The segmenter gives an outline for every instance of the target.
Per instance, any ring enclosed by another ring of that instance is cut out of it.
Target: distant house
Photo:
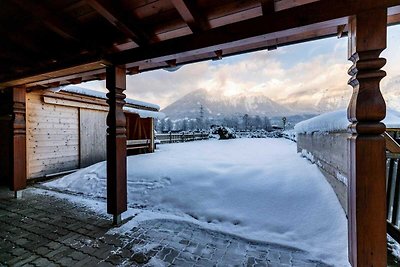
[[[80,168],[102,161],[106,159],[106,119],[108,107],[104,93],[72,86],[54,91],[33,91],[26,94],[26,119],[27,175],[28,179],[43,177],[47,175]],[[154,152],[154,119],[164,115],[158,112],[160,106],[131,99],[126,99],[124,110],[127,122],[127,143],[128,155]]]

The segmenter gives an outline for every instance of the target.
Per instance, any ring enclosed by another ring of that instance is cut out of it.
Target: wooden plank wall
[[[81,108],[80,111],[80,160],[81,167],[86,167],[98,162],[106,160],[106,122],[107,112],[96,110],[85,109]]]
[[[79,168],[79,115],[78,108],[43,103],[41,93],[39,92],[32,92],[27,94],[27,112],[26,116],[27,126],[27,152],[28,178],[33,178],[42,177],[47,174]]]
[[[42,177],[49,174],[86,167],[101,161],[106,160],[106,128],[107,106],[92,104],[88,105],[84,100],[71,101],[63,99],[64,95],[60,94],[58,98],[40,91],[27,93],[26,105],[27,111],[26,117],[27,129],[27,151],[28,179]],[[130,114],[129,116],[135,119],[127,123],[131,123],[131,127],[138,130],[134,132],[128,128],[128,136],[132,139],[152,138],[152,119],[140,119],[138,115]]]

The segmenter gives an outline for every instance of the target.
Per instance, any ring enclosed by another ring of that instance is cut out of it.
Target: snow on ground
[[[328,112],[296,124],[294,129],[298,133],[328,132],[333,131],[342,131],[346,130],[350,123],[347,118],[347,110],[337,110],[339,111]],[[392,110],[388,110],[384,122],[387,127],[396,128],[400,128],[400,113],[396,111]]]
[[[185,143],[160,145],[156,153],[128,157],[128,196],[130,208],[129,214],[140,213],[131,221],[166,217],[178,220],[189,220],[205,227],[241,236],[250,239],[292,246],[310,252],[311,256],[337,266],[347,266],[347,223],[345,215],[333,191],[320,172],[317,167],[296,153],[296,143],[283,139],[266,139],[211,140]],[[46,184],[48,187],[80,193],[95,197],[106,197],[106,163],[102,162]]]
[[[392,254],[395,257],[400,260],[400,244],[389,235],[387,235],[389,250]]]

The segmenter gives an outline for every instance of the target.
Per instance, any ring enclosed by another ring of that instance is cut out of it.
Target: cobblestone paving
[[[0,266],[178,266],[328,266],[322,263],[309,260],[304,252],[292,248],[263,243],[251,242],[237,237],[199,228],[195,224],[165,220],[155,220],[142,223],[124,235],[106,233],[111,229],[110,220],[80,206],[52,196],[35,193],[35,189],[29,189],[24,192],[23,199],[13,199],[9,193],[0,192]]]

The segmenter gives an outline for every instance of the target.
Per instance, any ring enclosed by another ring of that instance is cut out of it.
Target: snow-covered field
[[[156,153],[128,157],[128,196],[131,213],[138,214],[132,221],[166,217],[194,222],[204,227],[237,235],[250,239],[292,246],[308,251],[312,257],[337,266],[347,266],[347,223],[345,215],[333,191],[315,165],[306,160],[296,153],[296,144],[284,139],[268,139],[257,139],[214,140],[161,145]],[[55,181],[47,183],[47,187],[70,191],[96,197],[106,197],[106,163],[102,162]]]

